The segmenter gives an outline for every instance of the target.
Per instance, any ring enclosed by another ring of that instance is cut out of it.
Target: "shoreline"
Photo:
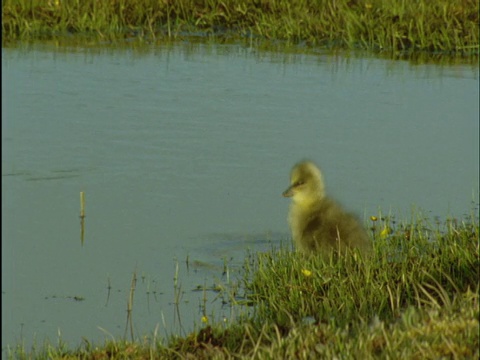
[[[356,1],[338,0],[297,1],[293,6],[289,1],[262,2],[251,0],[238,1],[232,0],[211,0],[200,3],[192,0],[185,0],[173,3],[164,1],[154,2],[147,0],[98,2],[93,0],[71,3],[59,0],[51,0],[47,3],[23,2],[16,0],[7,0],[2,3],[2,38],[4,43],[24,39],[50,39],[57,36],[95,36],[101,39],[143,38],[154,39],[175,39],[188,35],[201,34],[205,36],[262,39],[329,48],[397,52],[426,52],[447,55],[478,55],[479,45],[478,25],[479,21],[478,4],[470,0],[460,3],[453,0],[407,2],[396,0],[388,2],[360,0]]]

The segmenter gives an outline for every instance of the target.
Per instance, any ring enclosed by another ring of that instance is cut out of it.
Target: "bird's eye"
[[[302,181],[298,181],[294,183],[294,187],[297,187],[302,185],[305,183]]]

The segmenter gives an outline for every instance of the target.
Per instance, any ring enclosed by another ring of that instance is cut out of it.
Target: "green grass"
[[[172,336],[168,339],[161,340],[154,334],[140,338],[136,341],[110,340],[102,345],[94,345],[86,341],[78,349],[68,349],[62,343],[55,345],[45,344],[27,351],[20,345],[8,353],[11,358],[113,359],[214,358],[250,358],[265,359],[288,358],[302,359],[321,358],[398,358],[421,359],[456,358],[478,358],[480,354],[479,327],[479,228],[478,215],[463,221],[450,219],[442,223],[437,221],[432,223],[416,212],[408,222],[397,223],[393,218],[372,218],[370,222],[375,251],[373,258],[363,259],[355,251],[342,258],[324,260],[318,257],[306,257],[285,246],[263,253],[250,254],[246,257],[239,283],[224,291],[234,306],[251,305],[233,324],[205,323],[186,337]]]
[[[415,1],[395,0],[232,0],[178,0],[174,1],[140,0],[112,0],[108,1],[86,0],[7,0],[2,2],[2,39],[5,43],[16,39],[35,38],[51,38],[55,36],[69,34],[92,34],[104,39],[129,37],[172,38],[200,33],[218,36],[256,37],[322,46],[383,51],[426,51],[430,52],[478,54],[479,38],[478,24],[479,20],[478,2],[473,0],[419,0]]]
[[[274,253],[262,255],[254,268],[254,277],[250,287],[254,298],[260,305],[260,317],[281,324],[288,325],[292,318],[297,321],[308,316],[315,316],[318,322],[332,322],[338,326],[344,326],[355,316],[360,316],[364,319],[370,319],[375,316],[387,319],[395,319],[406,307],[426,304],[442,306],[451,302],[450,294],[456,294],[475,289],[479,278],[478,259],[478,228],[470,224],[455,225],[449,221],[447,233],[432,227],[421,218],[414,220],[407,225],[401,225],[388,237],[377,236],[375,243],[376,255],[374,259],[362,259],[356,253],[325,263],[319,257],[303,258],[296,253],[284,249]],[[342,314],[341,318],[331,318],[332,314]]]

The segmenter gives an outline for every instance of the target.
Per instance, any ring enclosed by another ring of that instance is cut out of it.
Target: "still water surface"
[[[136,335],[152,334],[158,326],[158,336],[190,329],[195,323],[200,326],[202,293],[190,291],[197,285],[228,281],[222,274],[224,261],[232,265],[232,278],[247,249],[262,250],[289,239],[286,217],[288,201],[280,196],[287,185],[290,167],[301,158],[311,158],[323,168],[329,193],[363,218],[381,210],[408,221],[412,206],[423,209],[429,217],[462,216],[471,209],[471,200],[478,201],[479,170],[478,67],[425,65],[344,54],[267,52],[251,46],[180,43],[146,48],[56,49],[47,45],[2,50],[2,348],[23,341],[27,347],[46,338],[55,343],[59,336],[71,346],[79,345],[82,337],[98,343],[111,336],[124,336],[127,300],[133,272],[138,276],[133,318]],[[80,245],[79,191],[86,193],[86,234],[84,247]],[[183,294],[180,307],[182,326],[176,320],[173,306],[176,265]],[[209,299],[206,311],[230,320],[232,313]],[[186,257],[207,265],[187,272]]]

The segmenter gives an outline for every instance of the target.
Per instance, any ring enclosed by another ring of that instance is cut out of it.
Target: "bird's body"
[[[352,214],[344,211],[342,207],[332,199],[325,195],[323,177],[318,167],[310,161],[303,161],[294,166],[291,173],[291,185],[282,195],[286,197],[292,197],[288,219],[294,242],[299,250],[308,254],[319,254],[328,255],[333,252],[341,253],[350,248],[357,248],[366,255],[372,251],[372,245],[365,230],[356,217]]]

